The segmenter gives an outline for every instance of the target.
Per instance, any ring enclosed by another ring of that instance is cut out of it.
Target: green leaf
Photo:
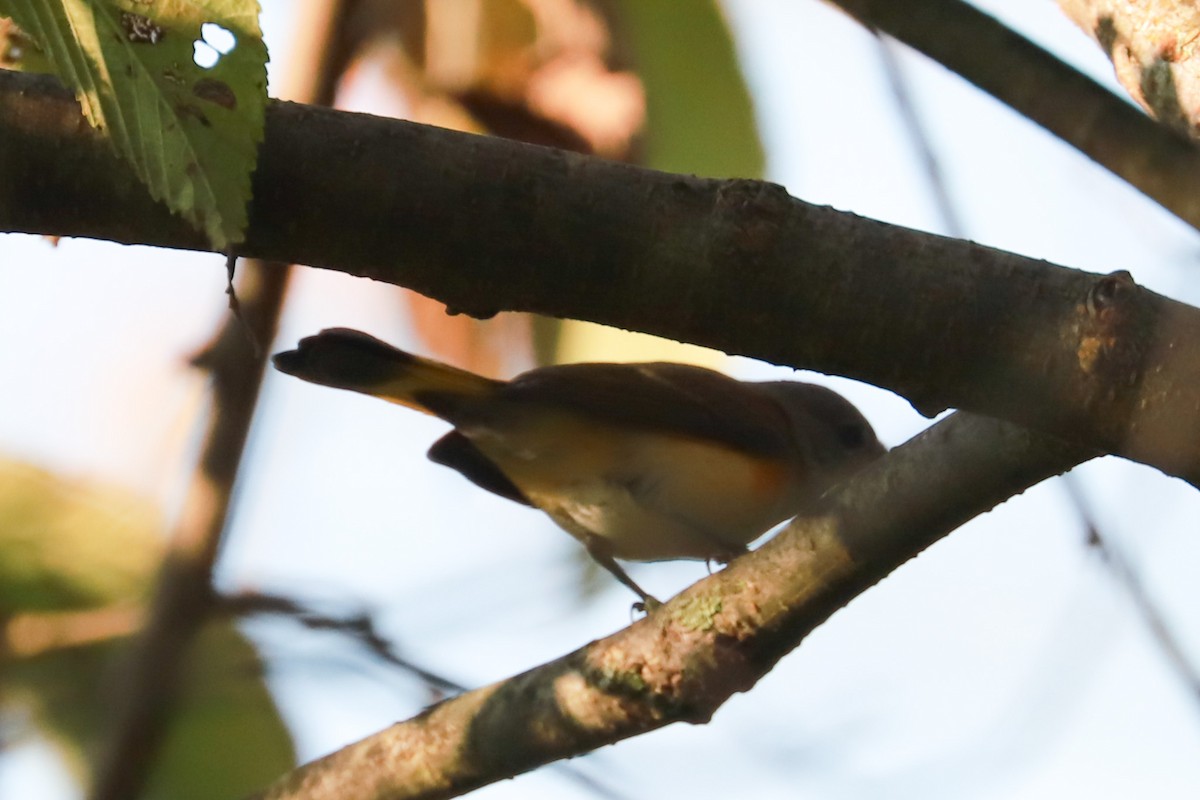
[[[262,133],[266,99],[266,49],[258,26],[258,0],[0,0],[0,14],[11,17],[39,46],[57,73],[74,88],[88,120],[108,137],[154,196],[206,234],[215,250],[223,250],[244,238],[251,178]],[[208,68],[197,65],[195,53],[217,60]],[[233,47],[224,53],[223,31],[233,35]]]
[[[262,675],[262,663],[250,641],[227,620],[213,620],[190,646],[186,675],[166,735],[141,800],[203,800],[242,797],[275,779],[296,764],[292,740]],[[0,714],[13,722],[6,735],[36,734],[51,742],[81,787],[90,783],[88,756],[103,747],[111,731],[112,696],[108,693],[113,671],[127,655],[122,638],[96,644],[53,650],[32,658],[0,659]]]
[[[145,599],[162,562],[161,517],[152,503],[114,485],[63,477],[23,463],[0,458],[0,628],[21,615],[26,626],[53,626],[67,619],[80,640],[28,654],[17,647],[0,653],[0,719],[12,722],[4,735],[37,734],[52,742],[81,785],[89,784],[87,754],[95,752],[111,732],[111,671],[127,656],[128,638],[84,613],[97,608],[133,608]],[[197,800],[215,797],[241,797],[278,776],[295,764],[292,743],[264,680],[261,661],[250,642],[229,619],[213,619],[189,646],[186,678],[143,800]]]
[[[654,0],[620,0],[618,8],[633,45],[636,68],[646,88],[648,106],[647,137],[647,165],[665,171],[717,177],[761,178],[764,167],[764,152],[758,135],[752,100],[741,73],[733,41],[719,9],[712,0],[683,3],[658,2]]]
[[[295,766],[294,744],[263,678],[261,661],[252,645],[230,622],[215,620],[206,627],[193,644],[186,684],[145,795],[145,800],[203,800],[244,797]]]

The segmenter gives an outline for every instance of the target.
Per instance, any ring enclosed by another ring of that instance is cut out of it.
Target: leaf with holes
[[[128,160],[154,196],[205,233],[215,249],[222,250],[244,238],[252,175],[262,134],[266,95],[266,48],[259,29],[257,0],[0,0],[0,15],[10,17],[38,46],[58,74],[73,87],[89,121],[108,136],[119,154]]]
[[[53,73],[54,69],[35,41],[26,34],[10,19],[0,18],[0,68],[10,70],[37,73]]]

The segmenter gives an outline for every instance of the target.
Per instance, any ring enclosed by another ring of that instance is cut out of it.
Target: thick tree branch
[[[894,37],[941,64],[1057,136],[1125,180],[1194,227],[1200,228],[1200,196],[1192,189],[1200,179],[1200,152],[1184,139],[1161,126],[1083,74],[962,0],[831,0],[866,26]]]
[[[367,116],[278,102],[270,108],[245,253],[328,268],[411,287],[459,310],[483,316],[501,309],[534,311],[641,330],[783,364],[850,376],[897,391],[925,412],[955,407],[1001,417],[1123,455],[1200,484],[1200,311],[1141,289],[1127,275],[1095,276],[966,242],[909,230],[802,203],[770,183],[688,178],[522,144]],[[12,188],[0,209],[0,228],[201,249],[200,238],[152,202],[78,118],[74,102],[51,82],[22,76],[0,76],[0,180]]]
[[[704,723],[731,694],[748,690],[831,613],[955,527],[1047,477],[1061,472],[1091,455],[1076,446],[995,420],[957,413],[896,450],[836,490],[822,515],[797,521],[768,544],[680,594],[653,615],[616,634],[511,679],[446,700],[421,714],[286,775],[263,794],[269,800],[444,798],[679,721]]]

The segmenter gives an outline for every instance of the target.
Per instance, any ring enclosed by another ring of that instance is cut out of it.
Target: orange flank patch
[[[751,472],[750,487],[755,495],[762,500],[775,499],[784,493],[785,483],[795,479],[790,473],[789,467],[780,461],[764,459],[756,462]]]

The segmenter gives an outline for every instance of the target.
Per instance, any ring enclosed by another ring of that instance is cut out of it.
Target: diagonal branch
[[[1192,189],[1200,179],[1200,151],[1183,138],[1160,125],[1082,73],[962,0],[831,0],[864,25],[898,39],[951,70],[1057,136],[1121,178],[1194,227],[1200,228],[1200,197]]]
[[[679,721],[703,724],[733,693],[747,691],[816,626],[862,591],[959,525],[1039,481],[1069,468],[1092,454],[1073,445],[995,420],[958,413],[913,439],[834,491],[825,514],[796,522],[768,544],[679,595],[649,617],[620,632],[511,679],[446,700],[411,720],[398,724],[284,776],[264,793],[263,800],[444,798]]]

